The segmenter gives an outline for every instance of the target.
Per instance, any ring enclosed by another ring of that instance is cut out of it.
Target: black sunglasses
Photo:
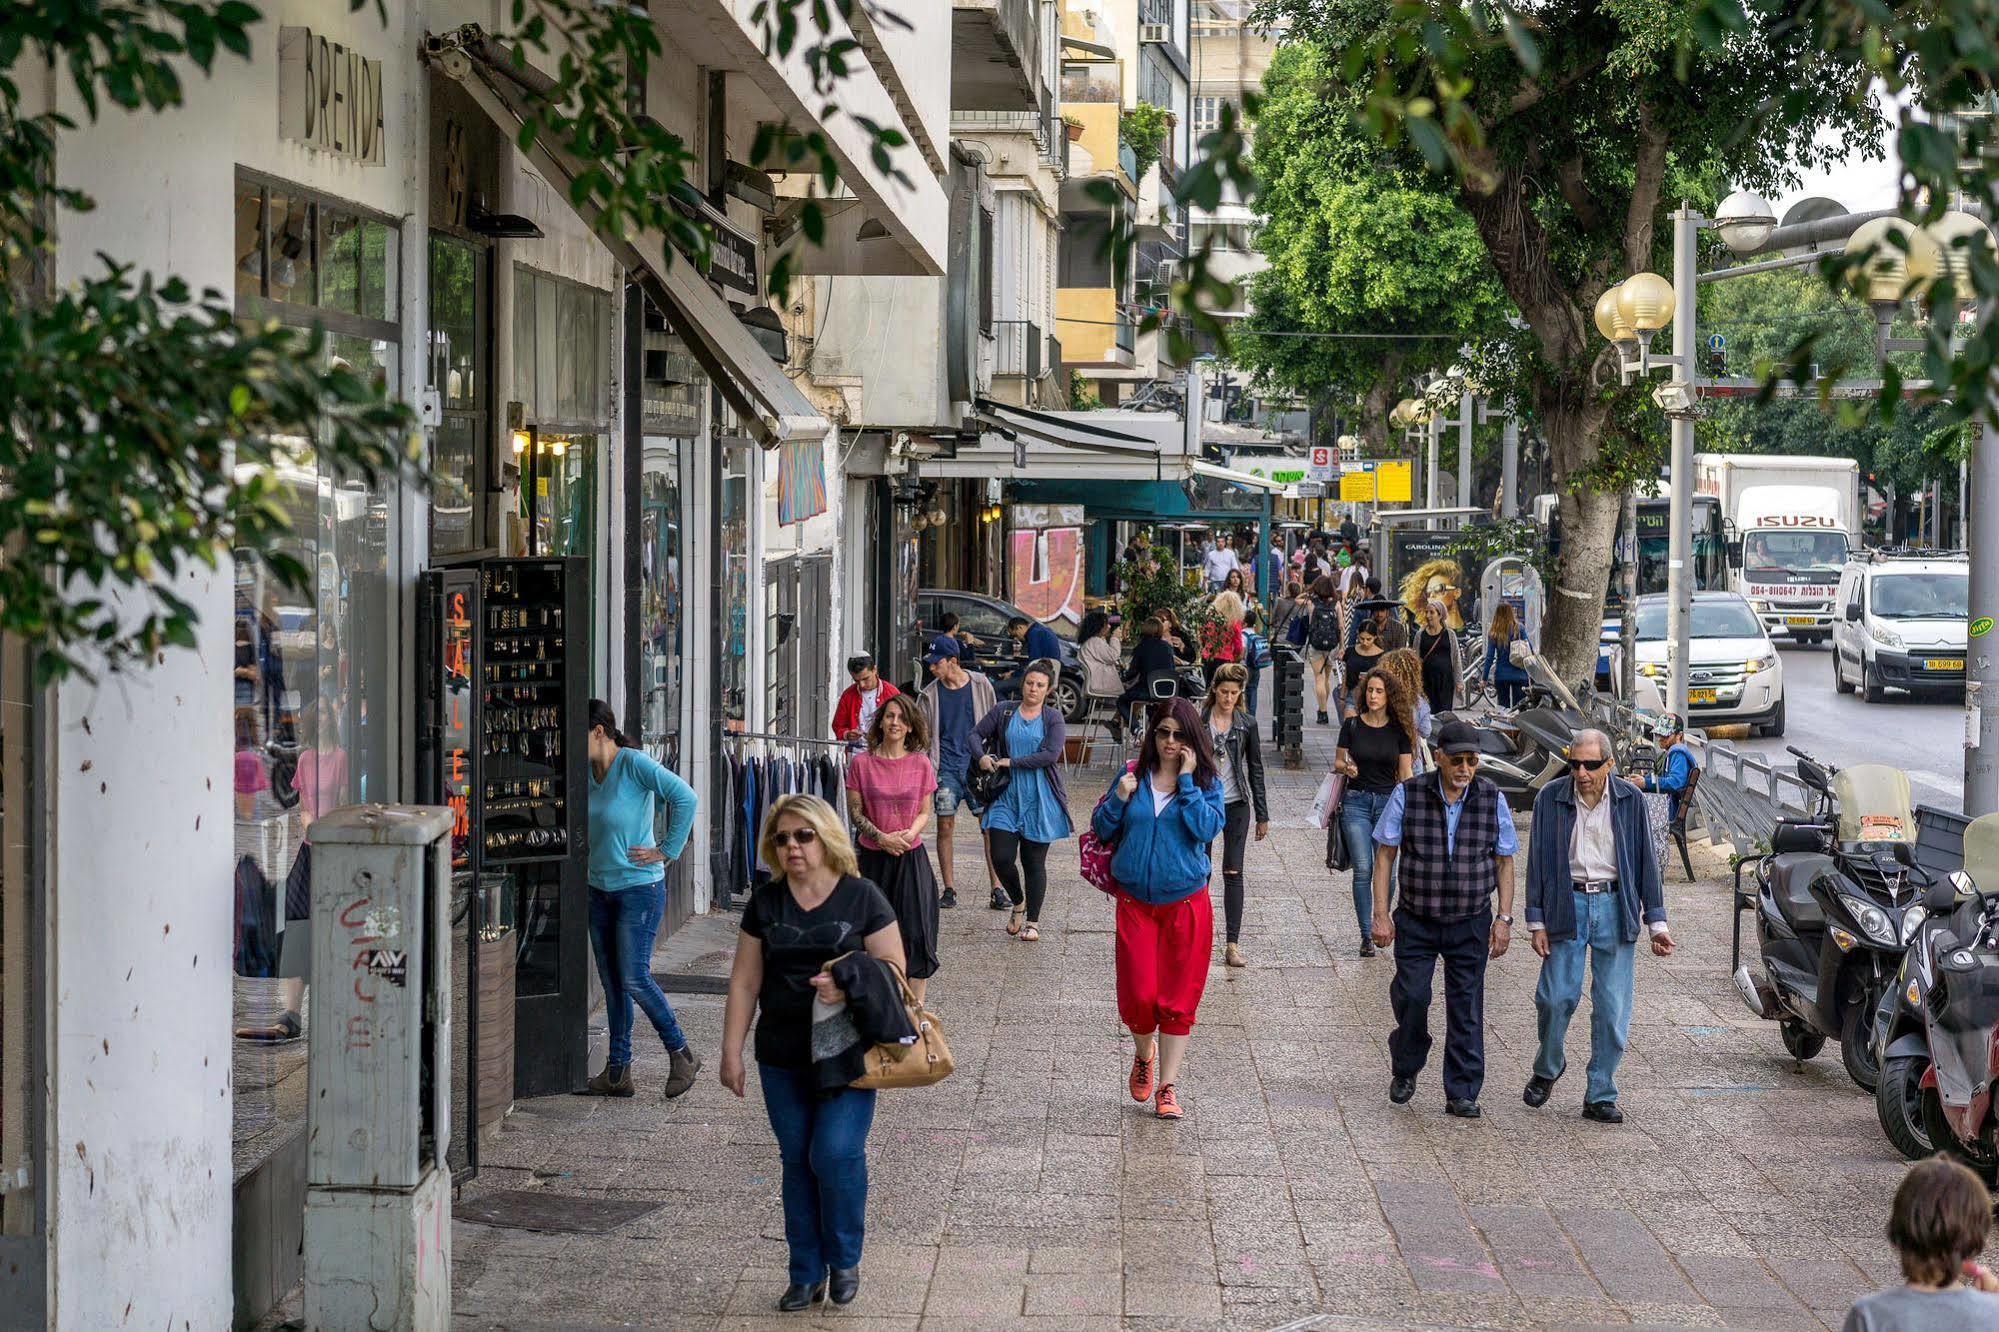
[[[1480,756],[1474,752],[1465,752],[1463,753],[1449,753],[1442,755],[1442,762],[1456,766],[1463,765],[1476,765]]]
[[[1588,759],[1576,758],[1569,758],[1568,765],[1572,770],[1585,769],[1591,772],[1599,771],[1611,761],[1607,758]]]
[[[802,847],[811,845],[818,840],[817,831],[809,827],[802,827],[793,830],[773,832],[770,839],[773,847],[782,848],[795,844]]]
[[[1153,733],[1156,739],[1177,741],[1183,738],[1183,732],[1176,726],[1159,726],[1154,728]]]

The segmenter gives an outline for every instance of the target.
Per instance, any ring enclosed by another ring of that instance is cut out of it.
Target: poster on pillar
[[[815,439],[783,441],[779,446],[778,495],[778,515],[780,524],[788,525],[804,521],[826,512],[828,504],[823,461],[823,442]]]
[[[1085,565],[1084,512],[1080,505],[1015,505],[1012,514],[1012,529],[1008,535],[1007,578],[1011,599],[1028,615],[1047,625],[1066,621],[1072,628],[1080,623],[1084,609],[1084,569]]]
[[[1378,463],[1376,469],[1376,498],[1382,502],[1411,502],[1413,498],[1413,464],[1407,460],[1383,460]]]

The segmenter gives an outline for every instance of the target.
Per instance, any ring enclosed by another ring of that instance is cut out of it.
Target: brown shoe
[[[636,1093],[631,1077],[629,1065],[615,1065],[607,1064],[604,1070],[590,1079],[586,1087],[586,1094],[617,1097],[631,1097]]]
[[[1238,968],[1246,967],[1246,962],[1238,943],[1230,942],[1225,946],[1225,965],[1229,967]]]
[[[670,1068],[663,1092],[664,1099],[672,1099],[683,1094],[693,1086],[702,1063],[699,1056],[690,1045],[670,1053]]]

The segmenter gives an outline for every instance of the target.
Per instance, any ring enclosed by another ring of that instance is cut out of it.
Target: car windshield
[[[1744,542],[1744,567],[1752,573],[1779,571],[1790,573],[1838,568],[1847,558],[1848,538],[1843,532],[1819,530],[1761,531],[1751,533]]]
[[[1696,639],[1758,638],[1762,636],[1760,621],[1744,601],[1733,599],[1697,601],[1692,606],[1691,637]],[[1667,607],[1664,601],[1640,603],[1636,613],[1636,636],[1639,641],[1663,641],[1666,637]]]
[[[1877,574],[1871,585],[1874,615],[1886,619],[1964,619],[1968,614],[1968,572]]]

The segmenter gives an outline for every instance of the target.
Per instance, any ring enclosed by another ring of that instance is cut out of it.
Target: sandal
[[[1025,907],[1016,907],[1011,909],[1007,930],[1010,935],[1017,936],[1021,934],[1026,913]]]
[[[1038,928],[1034,923],[1030,922],[1025,925],[1021,931],[1019,936],[1021,940],[1031,942],[1039,940]]]

